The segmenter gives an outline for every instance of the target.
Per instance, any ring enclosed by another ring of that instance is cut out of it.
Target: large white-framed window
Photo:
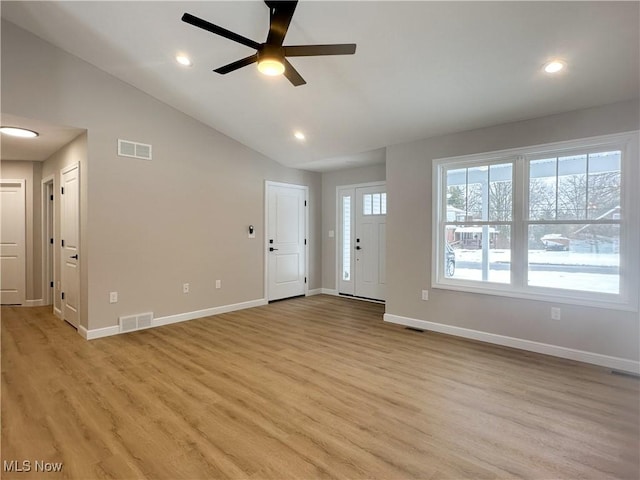
[[[640,231],[640,170],[638,154],[638,132],[633,132],[467,156],[438,159],[433,161],[433,246],[432,287],[600,307],[638,310]]]

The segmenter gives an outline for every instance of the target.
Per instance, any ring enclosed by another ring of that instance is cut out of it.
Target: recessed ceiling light
[[[554,60],[549,62],[544,66],[544,71],[547,73],[555,73],[559,72],[564,69],[565,65],[564,61],[558,60]]]
[[[181,54],[178,54],[176,57],[176,61],[180,64],[184,66],[192,66],[192,62],[191,62],[190,58],[185,55]]]
[[[301,131],[298,131],[294,132],[294,137],[299,140],[305,140],[306,137],[305,137],[304,133],[300,132]]]
[[[28,138],[33,138],[39,136],[37,132],[26,129],[16,127],[0,126],[0,132],[4,134],[17,137]]]

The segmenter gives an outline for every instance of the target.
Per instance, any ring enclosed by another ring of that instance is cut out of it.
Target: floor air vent
[[[149,312],[136,315],[124,316],[119,317],[120,332],[123,333],[151,327],[152,326],[153,314],[152,312]]]
[[[148,144],[144,144],[130,141],[126,140],[118,139],[118,155],[121,156],[129,157],[147,160],[152,160],[152,146]]]

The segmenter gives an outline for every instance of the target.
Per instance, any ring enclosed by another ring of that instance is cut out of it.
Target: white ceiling
[[[24,128],[38,132],[39,136],[34,138],[21,138],[0,134],[0,151],[2,160],[37,161],[44,161],[61,148],[82,133],[82,129],[57,125],[39,120],[29,119],[3,113],[0,117],[1,125]]]
[[[357,43],[357,52],[352,56],[289,59],[308,83],[295,88],[283,77],[267,78],[250,66],[222,77],[211,70],[254,53],[251,49],[179,21],[184,11],[262,43],[268,31],[268,9],[263,2],[2,2],[3,17],[285,165],[319,171],[384,161],[383,147],[444,133],[471,129],[637,98],[640,90],[639,2],[317,2],[304,0],[299,3],[284,44]],[[563,57],[569,68],[554,78],[541,72],[541,66],[552,57]],[[195,65],[191,68],[179,67],[173,57],[179,52],[188,53]],[[292,137],[296,128],[308,135],[303,144]]]

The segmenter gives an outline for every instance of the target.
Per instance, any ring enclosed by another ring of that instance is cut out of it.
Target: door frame
[[[340,288],[342,265],[343,224],[341,197],[342,192],[348,191],[352,192],[351,226],[353,235],[355,233],[356,199],[355,197],[357,188],[375,187],[384,186],[386,190],[386,180],[355,184],[341,185],[336,186],[336,233],[334,246],[335,256],[335,290],[338,295],[341,295]],[[353,283],[353,293],[346,293],[347,296],[354,296],[354,298],[362,298],[360,297],[355,297],[355,269],[353,261],[351,267],[351,276]],[[376,302],[376,300],[370,299],[365,300]],[[351,258],[355,258],[354,254]]]
[[[42,265],[42,293],[43,305],[53,305],[54,301],[56,280],[54,263],[56,240],[55,229],[56,225],[55,216],[55,204],[51,202],[49,198],[52,194],[55,203],[55,190],[54,175],[49,175],[41,180],[41,198],[42,202],[41,209],[42,255],[41,253]],[[50,237],[48,231],[49,219],[51,228]],[[54,284],[53,289],[49,286],[52,280]],[[53,244],[51,248],[50,238],[53,238]]]
[[[59,294],[61,319],[73,326],[78,330],[82,324],[81,317],[81,291],[82,287],[81,282],[82,277],[81,273],[83,258],[81,247],[82,238],[81,229],[81,194],[82,177],[81,166],[80,162],[75,162],[60,169],[59,174],[59,183],[57,187],[57,195],[59,205],[58,210],[60,213],[60,236],[62,236],[62,228],[64,221],[63,203],[61,190],[64,175],[74,169],[77,169],[78,187],[77,222],[78,220],[78,251],[79,257],[77,261],[78,288],[77,295],[77,311],[78,315],[77,319],[78,325],[74,325],[65,318],[66,301],[61,300]],[[55,289],[60,292],[64,291],[65,285],[63,284],[64,276],[63,272],[64,266],[64,248],[61,244],[60,239],[53,239],[57,244],[58,258],[60,281],[60,289]]]
[[[298,188],[304,190],[304,195],[306,207],[304,211],[304,224],[305,238],[309,239],[309,186],[303,185],[265,180],[264,197],[264,228],[263,241],[264,281],[263,297],[264,301],[268,302],[269,273],[267,252],[269,247],[268,229],[269,221],[269,187],[283,187]],[[305,246],[305,276],[307,280],[304,287],[304,295],[308,297],[309,287],[309,248],[310,242],[308,239]]]
[[[23,227],[21,230],[21,244],[22,266],[19,280],[22,285],[22,288],[19,300],[21,306],[25,306],[27,301],[26,298],[26,290],[27,284],[26,280],[27,274],[27,260],[26,256],[27,252],[27,245],[26,247],[27,236],[26,232],[27,228],[27,204],[26,179],[10,179],[0,178],[0,184],[15,184],[20,185],[20,187],[22,198],[22,217]]]

